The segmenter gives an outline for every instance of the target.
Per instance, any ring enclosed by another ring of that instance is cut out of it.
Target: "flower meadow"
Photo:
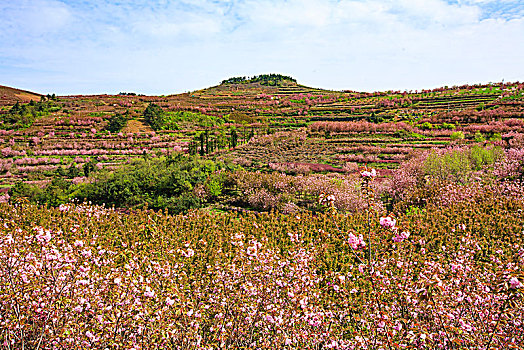
[[[389,212],[375,204],[374,170],[361,171],[363,200],[369,203],[366,210],[353,213],[339,212],[334,205],[336,198],[331,194],[319,196],[326,212],[314,214],[307,211],[289,215],[273,212],[240,214],[195,210],[179,215],[143,210],[127,213],[88,204],[70,203],[52,209],[22,202],[0,204],[0,346],[4,349],[206,349],[229,348],[286,349],[396,349],[400,348],[443,349],[503,349],[523,347],[524,237],[524,204],[519,196],[506,196],[503,192],[478,190],[481,200],[470,200],[470,196],[460,196],[446,205],[429,201],[425,207],[410,207],[407,211]]]
[[[524,349],[524,242],[524,121],[524,84],[518,82],[447,87],[430,90],[374,92],[332,91],[304,87],[288,76],[268,75],[250,78],[232,78],[215,87],[178,95],[146,96],[130,93],[90,96],[33,96],[41,101],[24,103],[13,89],[2,88],[0,99],[0,349],[513,349]]]

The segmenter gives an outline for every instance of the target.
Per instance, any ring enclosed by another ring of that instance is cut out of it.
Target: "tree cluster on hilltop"
[[[250,77],[234,77],[224,80],[223,80],[221,84],[236,84],[255,83],[259,83],[262,85],[278,86],[284,81],[290,81],[296,83],[296,79],[289,76],[285,76],[280,74],[276,74],[272,73],[273,74],[264,74],[256,76]]]

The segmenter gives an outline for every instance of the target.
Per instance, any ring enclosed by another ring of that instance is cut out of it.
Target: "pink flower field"
[[[369,210],[354,214],[341,214],[333,207],[324,214],[281,215],[275,212],[258,214],[214,213],[194,210],[184,215],[169,216],[161,212],[141,211],[125,214],[104,207],[73,203],[53,209],[26,204],[0,204],[0,346],[4,349],[204,349],[230,348],[289,349],[396,349],[400,348],[455,349],[496,349],[523,348],[523,295],[524,287],[523,203],[521,199],[477,190],[483,201],[458,200],[447,206],[428,204],[425,209],[398,213],[394,219],[373,205],[372,177],[365,173],[365,200],[369,200]],[[329,205],[336,199],[329,196],[323,200]]]

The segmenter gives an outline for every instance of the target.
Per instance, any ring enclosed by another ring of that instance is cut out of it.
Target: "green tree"
[[[122,130],[127,124],[127,122],[129,118],[129,113],[127,110],[125,114],[117,113],[113,114],[109,120],[107,127],[106,125],[106,130],[110,131],[111,132],[118,132]]]
[[[161,130],[164,125],[164,118],[165,114],[162,108],[159,106],[153,103],[152,103],[148,105],[143,114],[144,117],[147,123],[155,130]]]
[[[238,135],[236,129],[232,129],[231,132],[231,140],[230,142],[231,148],[235,148],[237,146],[238,140]]]

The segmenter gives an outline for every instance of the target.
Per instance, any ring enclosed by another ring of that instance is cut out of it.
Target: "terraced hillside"
[[[88,169],[115,169],[133,158],[149,156],[155,157],[178,152],[198,153],[205,157],[233,162],[253,170],[269,170],[278,168],[278,164],[307,166],[314,171],[354,171],[357,166],[366,164],[385,169],[392,169],[419,149],[439,148],[458,143],[493,143],[507,145],[524,130],[524,84],[515,83],[445,87],[432,90],[375,92],[331,91],[306,87],[287,78],[271,85],[265,81],[226,82],[210,88],[182,94],[163,96],[145,96],[126,92],[118,95],[60,96],[55,98],[4,87],[0,88],[0,102],[3,128],[0,132],[0,186],[8,187],[21,180],[39,183],[46,183],[58,173],[67,175],[75,181],[82,181]],[[155,131],[144,117],[144,111],[151,104],[159,106],[166,122]],[[117,131],[108,131],[111,118],[118,114],[125,115],[126,125]],[[37,100],[42,102],[31,102],[25,108],[22,103]],[[9,121],[24,119],[16,125]],[[21,118],[31,113],[31,118]]]

